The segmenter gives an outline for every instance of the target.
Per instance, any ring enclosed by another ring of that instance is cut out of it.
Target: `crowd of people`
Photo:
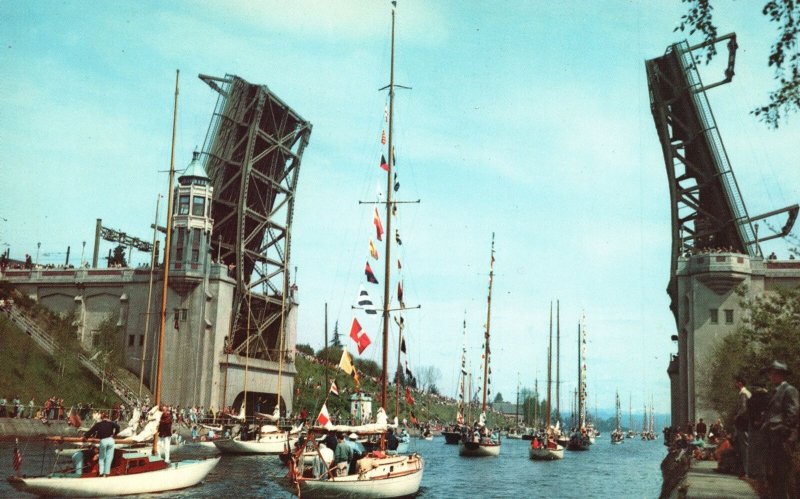
[[[64,400],[54,396],[49,398],[44,404],[37,404],[33,397],[26,403],[17,395],[8,399],[4,396],[0,395],[0,418],[40,419],[44,421],[55,420],[62,420],[66,419]]]
[[[735,408],[732,428],[728,430],[719,419],[709,427],[701,418],[697,423],[689,422],[684,429],[665,429],[665,441],[677,455],[676,461],[688,455],[695,459],[717,461],[717,471],[725,473],[731,473],[754,481],[758,489],[770,498],[788,498],[791,490],[800,494],[800,483],[790,484],[798,478],[793,470],[792,455],[797,445],[800,426],[800,397],[797,389],[787,381],[790,371],[786,363],[774,361],[765,371],[773,388],[770,392],[765,386],[755,383],[749,386],[744,376],[735,376],[733,386],[737,393],[737,404]]]

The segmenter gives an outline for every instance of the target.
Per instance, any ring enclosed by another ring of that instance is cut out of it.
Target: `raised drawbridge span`
[[[717,301],[727,300],[736,284],[743,282],[745,272],[740,267],[761,256],[760,242],[786,236],[791,230],[799,213],[797,204],[752,217],[746,207],[707,96],[709,90],[732,81],[737,47],[736,35],[732,33],[692,47],[685,41],[669,46],[663,56],[645,62],[650,96],[651,108],[662,149],[669,184],[672,232],[670,278],[667,289],[677,327],[678,355],[673,357],[668,371],[672,380],[672,415],[673,425],[695,420],[696,384],[694,374],[695,361],[704,362],[705,350],[719,334],[702,329],[703,321],[716,324]],[[709,45],[725,43],[728,54],[727,66],[720,80],[706,84],[702,81],[698,68],[699,52]],[[686,274],[696,275],[713,293],[711,299],[690,289],[680,291],[679,277]],[[758,238],[756,221],[779,216],[786,219],[770,224],[781,228],[774,235]],[[714,265],[733,263],[720,272],[700,256],[695,263],[687,261],[691,254],[725,253],[733,256],[716,256]],[[722,310],[731,317],[725,323],[734,324],[734,309]],[[712,314],[707,320],[699,316],[703,314]]]
[[[294,300],[289,277],[291,230],[296,190],[302,155],[310,136],[312,125],[294,111],[264,85],[252,84],[235,75],[220,77],[199,75],[219,95],[202,151],[206,169],[214,187],[212,214],[214,221],[214,236],[211,246],[212,255],[229,266],[231,275],[235,280],[232,326],[225,351],[256,359],[277,362],[288,309]]]
[[[678,256],[687,252],[727,249],[752,256],[760,254],[759,243],[789,234],[799,211],[797,204],[751,218],[748,213],[707,97],[707,90],[732,81],[737,46],[735,34],[731,33],[709,42],[690,47],[686,41],[671,45],[663,56],[645,62],[651,101],[651,107],[664,157],[670,192],[672,228],[671,273],[674,277]],[[727,42],[728,63],[723,79],[707,85],[702,82],[695,57],[697,52],[708,45]],[[786,212],[789,216],[780,233],[758,239],[752,224],[758,220],[779,215]],[[672,282],[667,291],[673,295]]]

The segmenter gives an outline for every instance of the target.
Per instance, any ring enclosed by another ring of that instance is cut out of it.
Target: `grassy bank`
[[[52,396],[64,399],[67,408],[80,402],[93,404],[97,407],[108,407],[120,401],[109,389],[101,393],[101,383],[74,358],[53,358],[45,352],[29,337],[10,322],[4,314],[0,313],[0,371],[0,395],[9,401],[18,396],[27,409],[28,402],[33,398],[36,406],[42,405],[45,400]]]
[[[294,409],[297,414],[305,407],[311,420],[316,418],[324,401],[330,414],[344,420],[349,417],[349,398],[355,391],[355,384],[351,376],[333,366],[328,367],[328,380],[335,379],[339,392],[338,396],[329,393],[330,383],[325,384],[325,367],[316,356],[309,357],[298,355],[295,362],[297,373],[295,380],[295,394]],[[455,420],[456,406],[454,401],[436,395],[412,391],[413,405],[406,402],[404,387],[400,392],[399,420],[406,419],[410,421],[412,412],[420,423],[451,423]],[[378,409],[380,398],[380,386],[377,378],[365,374],[361,375],[361,391],[373,398],[373,413]],[[390,384],[387,392],[389,417],[393,419],[395,412],[395,384]],[[491,412],[488,416],[490,427],[506,426],[501,417]],[[371,371],[375,366],[363,365],[359,372]],[[357,359],[355,365],[360,366]]]

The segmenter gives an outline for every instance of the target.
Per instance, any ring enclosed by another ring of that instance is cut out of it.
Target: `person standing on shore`
[[[733,379],[738,393],[736,411],[734,418],[735,433],[734,438],[735,446],[740,462],[740,475],[746,476],[750,477],[749,454],[750,456],[749,443],[749,421],[748,404],[751,397],[751,393],[746,387],[746,382],[743,376],[737,376]]]
[[[768,404],[764,423],[761,429],[766,432],[768,443],[768,451],[765,457],[765,463],[767,471],[767,478],[771,492],[770,497],[777,499],[789,497],[788,484],[792,463],[791,452],[798,438],[798,413],[800,409],[800,397],[797,389],[786,381],[790,372],[786,364],[775,360],[768,369],[769,381],[777,387]]]
[[[100,439],[99,452],[99,467],[98,474],[101,476],[109,476],[114,455],[115,442],[113,437],[121,430],[117,423],[108,420],[108,415],[105,411],[101,415],[101,420],[93,425],[84,435],[84,439],[95,437]]]

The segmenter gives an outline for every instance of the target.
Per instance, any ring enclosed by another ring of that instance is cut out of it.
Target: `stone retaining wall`
[[[44,424],[41,420],[33,419],[0,418],[0,440],[12,440],[15,438],[43,438],[49,436],[80,436],[80,433],[74,427],[70,427],[65,421],[49,421]]]

